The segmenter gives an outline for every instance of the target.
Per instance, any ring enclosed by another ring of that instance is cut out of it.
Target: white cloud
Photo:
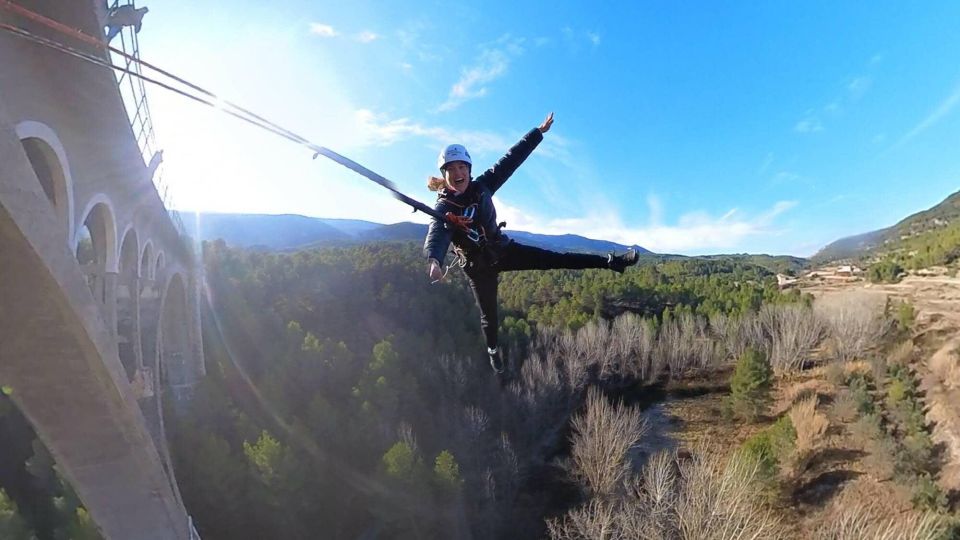
[[[316,35],[323,37],[334,37],[338,35],[337,31],[331,26],[326,24],[314,22],[310,24],[310,32]]]
[[[462,70],[460,79],[452,85],[447,100],[439,106],[438,110],[447,111],[455,109],[465,102],[486,95],[488,91],[487,84],[501,77],[507,72],[511,59],[523,53],[522,40],[515,39],[505,36],[497,41],[494,46],[483,50],[474,65],[467,67]]]
[[[379,38],[378,34],[368,30],[356,34],[355,39],[362,43],[369,43]]]
[[[475,154],[486,152],[502,152],[511,145],[506,138],[490,132],[462,130],[456,131],[437,126],[428,126],[406,118],[390,119],[383,115],[364,109],[355,111],[355,122],[361,134],[361,144],[365,146],[388,146],[403,140],[415,137],[427,138],[439,146],[455,141],[464,144]]]
[[[951,113],[958,103],[960,103],[960,85],[958,85],[949,96],[939,103],[937,107],[913,128],[903,136],[897,144],[897,146],[902,145],[937,123],[942,119]]]
[[[529,214],[494,197],[499,217],[508,222],[511,229],[522,230],[544,234],[576,234],[590,238],[610,240],[627,245],[638,245],[659,253],[707,253],[742,249],[745,242],[756,238],[777,236],[783,232],[774,228],[774,219],[798,204],[793,201],[779,201],[766,211],[753,217],[744,216],[739,210],[733,209],[718,217],[714,217],[705,212],[692,212],[685,214],[673,225],[661,223],[662,210],[658,197],[650,196],[647,203],[653,219],[645,226],[626,226],[620,217],[605,212],[576,218],[546,218]]]
[[[586,34],[587,38],[591,43],[594,47],[599,46],[601,40],[601,36],[597,33],[588,31]]]
[[[823,131],[823,126],[819,119],[815,117],[808,117],[798,122],[794,127],[794,131],[801,133],[811,133]]]

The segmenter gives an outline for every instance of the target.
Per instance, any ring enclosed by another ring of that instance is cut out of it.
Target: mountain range
[[[427,232],[427,225],[408,222],[382,224],[359,220],[318,218],[295,215],[233,214],[200,213],[198,217],[192,214],[184,216],[183,222],[187,226],[189,234],[202,240],[223,239],[227,244],[239,247],[282,251],[323,247],[346,246],[378,241],[399,242],[422,242]],[[549,235],[520,231],[506,230],[510,237],[525,244],[558,251],[592,253],[621,252],[631,247],[641,254],[651,254],[649,250],[639,246],[628,246],[609,241],[592,239],[573,234]]]
[[[911,215],[892,226],[885,228],[839,239],[824,247],[811,258],[812,262],[816,263],[867,258],[877,255],[896,251],[909,243],[926,235],[936,235],[947,228],[960,222],[960,190],[947,197],[940,203],[930,208]]]

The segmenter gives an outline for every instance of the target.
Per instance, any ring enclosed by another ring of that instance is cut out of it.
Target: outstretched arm
[[[526,159],[543,139],[543,135],[551,128],[553,121],[552,111],[539,126],[531,130],[516,144],[491,168],[478,177],[477,181],[483,183],[492,193],[496,192]]]
[[[428,261],[428,273],[432,279],[440,279],[433,274],[439,273],[439,269],[443,264],[445,258],[454,232],[443,222],[435,218],[430,221],[427,235],[425,239],[423,252]],[[439,201],[435,207],[438,212],[446,211],[445,205]]]

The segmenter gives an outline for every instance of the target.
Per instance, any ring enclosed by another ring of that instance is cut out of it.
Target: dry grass
[[[888,356],[887,361],[888,365],[896,365],[905,366],[909,365],[914,353],[914,346],[912,342],[908,340],[902,342],[893,349]]]
[[[857,401],[849,390],[844,389],[838,393],[831,406],[831,411],[832,415],[837,421],[846,423],[854,420],[858,414],[858,405]]]
[[[794,405],[790,410],[788,414],[796,432],[795,453],[792,460],[794,469],[799,471],[804,469],[811,455],[822,446],[824,436],[829,426],[829,421],[826,416],[816,411],[818,399],[815,394],[803,399]]]
[[[845,506],[830,519],[819,527],[814,535],[817,540],[933,540],[942,538],[945,532],[945,527],[940,517],[933,513],[910,512],[892,517],[885,516],[865,506]]]

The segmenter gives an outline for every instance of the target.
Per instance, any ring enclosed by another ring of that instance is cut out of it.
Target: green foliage
[[[908,302],[904,301],[898,304],[895,315],[898,328],[901,332],[908,333],[914,328],[916,313],[914,306]]]
[[[385,472],[390,477],[406,482],[413,482],[420,477],[423,471],[423,465],[422,461],[411,446],[401,441],[394,444],[383,456],[382,461]]]
[[[873,264],[868,268],[867,275],[869,281],[873,283],[896,283],[900,281],[900,275],[904,270],[898,263],[890,259],[885,259]]]
[[[9,498],[4,490],[0,488],[0,538],[14,540],[29,540],[34,538],[33,533],[29,529],[24,521],[18,513],[16,504]]]
[[[857,405],[858,412],[865,415],[870,414],[874,414],[875,408],[870,388],[871,382],[869,378],[866,374],[859,372],[854,372],[848,380],[848,383],[852,397]]]
[[[265,430],[264,430],[255,444],[251,445],[246,440],[243,444],[244,454],[257,472],[260,478],[267,484],[275,483],[279,478],[285,451],[281,444]]]
[[[947,508],[948,501],[946,493],[939,487],[929,474],[924,473],[916,478],[916,483],[911,497],[911,501],[916,509],[927,511],[933,511],[940,512]]]
[[[338,537],[361,537],[377,525],[383,537],[443,537],[457,513],[456,501],[477,510],[468,516],[473,537],[506,536],[507,530],[494,531],[489,515],[513,516],[503,505],[518,491],[518,460],[535,459],[543,437],[565,425],[566,388],[542,388],[535,402],[519,404],[493,382],[484,358],[476,305],[464,275],[455,268],[441,284],[431,286],[423,274],[421,245],[397,244],[278,253],[237,250],[217,241],[204,245],[204,258],[217,321],[203,321],[207,375],[183,415],[170,414],[168,424],[174,462],[186,506],[194,513],[203,538],[312,538],[319,529]],[[653,257],[622,275],[602,270],[504,273],[500,285],[502,345],[512,354],[525,355],[543,326],[576,328],[630,311],[654,320],[673,316],[750,313],[766,302],[804,302],[802,295],[779,293],[772,273],[751,258],[673,259]],[[374,479],[385,491],[368,490],[360,479]],[[462,411],[476,411],[474,424],[466,425]],[[544,423],[543,434],[530,429],[529,419]]]
[[[102,537],[92,519],[84,508],[78,506],[73,517],[65,531],[65,538],[72,540],[101,540]]]
[[[770,403],[770,391],[773,373],[769,362],[764,352],[750,348],[741,355],[736,364],[730,383],[731,390],[730,403],[735,414],[749,421],[753,421],[765,412]]]
[[[459,465],[453,455],[448,450],[444,450],[435,458],[434,473],[435,480],[442,491],[450,493],[458,493],[462,486],[463,482],[463,478],[461,477]]]
[[[781,467],[791,455],[795,447],[796,439],[796,431],[789,416],[783,416],[770,426],[754,435],[745,441],[740,450],[745,457],[757,463],[758,471],[757,478],[762,487],[762,491],[767,499],[771,499],[775,497],[777,477]]]

